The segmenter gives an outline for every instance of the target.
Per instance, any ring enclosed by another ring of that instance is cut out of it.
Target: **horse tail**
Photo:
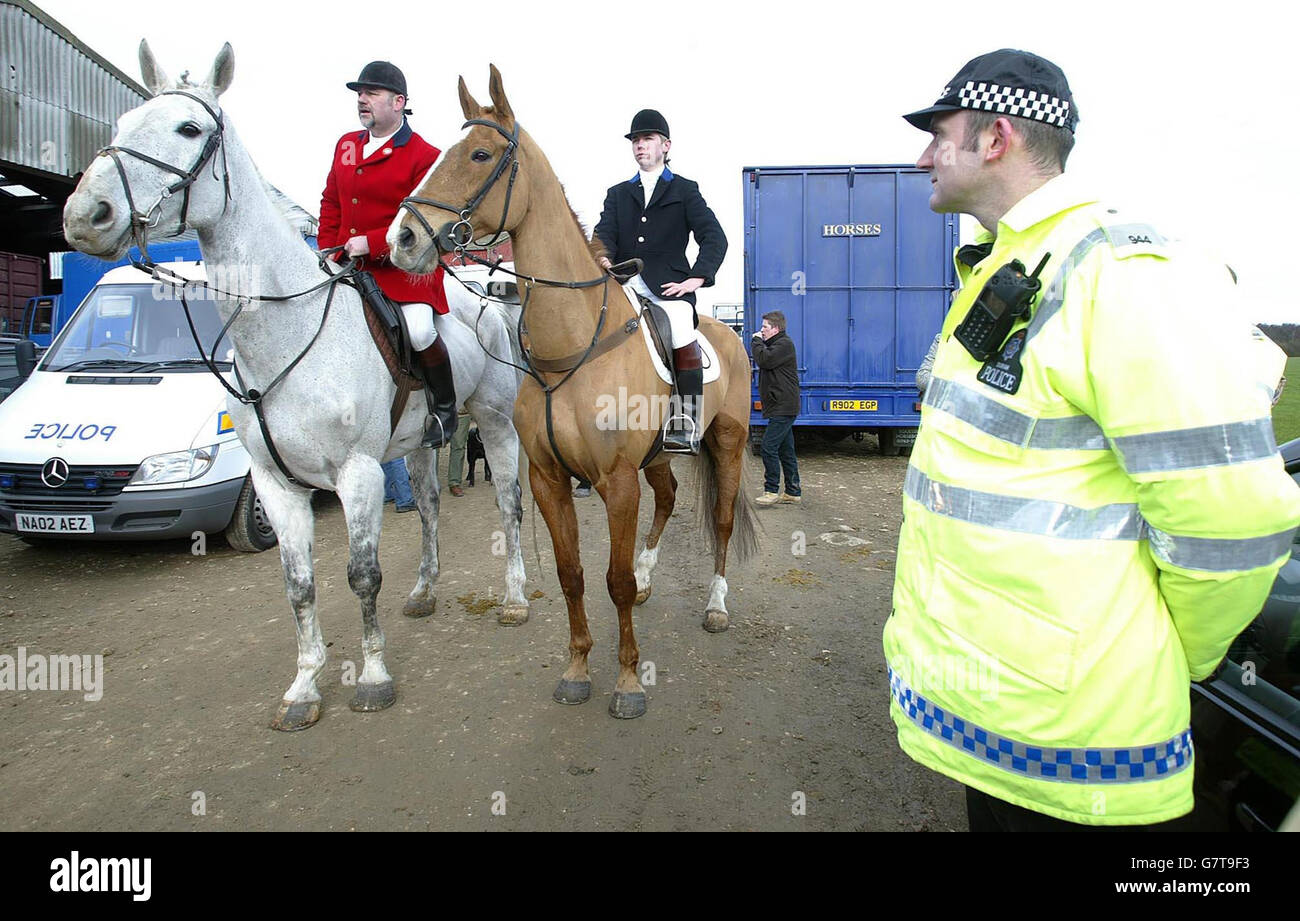
[[[701,442],[696,471],[697,490],[696,519],[711,553],[716,554],[718,547],[718,524],[716,512],[719,485],[717,460],[706,442]],[[758,527],[756,509],[746,487],[749,479],[749,458],[743,450],[740,455],[740,479],[733,504],[733,527],[729,547],[737,563],[741,563],[753,556],[758,548]]]

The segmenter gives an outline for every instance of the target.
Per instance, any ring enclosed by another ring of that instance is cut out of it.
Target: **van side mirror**
[[[15,351],[14,349],[16,367],[19,377],[25,380],[30,376],[37,363],[35,351],[35,342],[25,339],[15,344]]]

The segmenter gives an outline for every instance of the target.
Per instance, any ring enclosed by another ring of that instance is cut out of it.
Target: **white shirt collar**
[[[377,149],[383,145],[393,137],[397,132],[401,130],[401,124],[394,131],[382,137],[376,137],[372,134],[369,135],[369,139],[365,144],[363,150],[363,159],[368,157]]]

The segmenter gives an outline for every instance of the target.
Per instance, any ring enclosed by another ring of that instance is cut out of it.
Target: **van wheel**
[[[257,496],[250,477],[246,477],[238,498],[232,518],[224,533],[228,542],[234,549],[246,552],[262,552],[276,545],[278,539]]]

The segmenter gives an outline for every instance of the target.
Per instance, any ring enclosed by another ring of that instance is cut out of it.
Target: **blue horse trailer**
[[[744,339],[760,329],[764,313],[780,309],[796,348],[803,397],[797,426],[814,427],[831,440],[867,432],[878,435],[884,454],[911,447],[920,418],[915,374],[945,316],[956,281],[952,257],[959,233],[957,215],[933,213],[928,206],[931,190],[928,172],[902,165],[744,167]],[[764,425],[754,369],[750,441],[756,447]]]

